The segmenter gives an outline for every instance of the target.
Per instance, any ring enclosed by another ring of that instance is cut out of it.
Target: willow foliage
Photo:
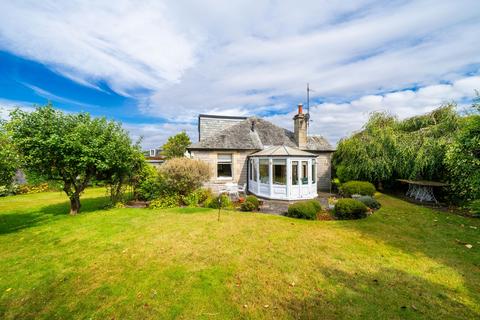
[[[346,139],[340,141],[333,159],[334,165],[337,170],[337,175],[342,181],[353,180],[366,180],[379,184],[400,178],[436,180],[446,180],[446,174],[444,160],[446,151],[448,146],[453,140],[458,127],[459,118],[455,110],[455,104],[447,104],[427,114],[406,119],[401,121],[395,116],[382,112],[373,113],[361,131]]]

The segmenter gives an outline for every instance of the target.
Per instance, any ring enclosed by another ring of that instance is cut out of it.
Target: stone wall
[[[217,117],[199,116],[199,136],[200,140],[203,140],[213,136],[219,132],[236,124],[246,119],[247,118],[241,117],[236,118],[228,117],[223,118]]]
[[[247,183],[247,168],[248,164],[247,159],[248,155],[255,151],[200,151],[196,151],[192,151],[192,158],[196,159],[201,160],[209,164],[211,171],[211,180],[205,185],[215,191],[223,188],[224,183],[237,183],[241,185]],[[232,154],[232,179],[227,179],[223,178],[219,179],[217,176],[217,159],[219,154]]]
[[[322,153],[318,155],[317,160],[317,189],[324,191],[329,191],[331,186],[331,172],[332,168],[331,163],[332,153]]]

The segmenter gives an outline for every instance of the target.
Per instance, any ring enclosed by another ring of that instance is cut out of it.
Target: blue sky
[[[402,118],[429,111],[443,103],[454,100],[463,105],[470,103],[476,89],[480,89],[480,1],[473,1],[270,1],[151,1],[44,1],[0,1],[0,116],[4,117],[14,105],[28,110],[35,104],[43,104],[50,100],[58,108],[71,112],[83,111],[121,121],[134,139],[142,135],[145,148],[161,145],[169,135],[184,129],[196,140],[196,118],[199,113],[235,115],[259,115],[287,128],[291,128],[293,115],[299,102],[305,102],[305,86],[308,81],[313,89],[311,106],[311,133],[324,135],[333,143],[361,127],[371,111],[386,110]]]

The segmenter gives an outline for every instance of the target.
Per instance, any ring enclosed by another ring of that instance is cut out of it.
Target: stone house
[[[293,119],[294,123],[294,133],[258,117],[242,117],[209,115],[201,114],[198,118],[198,131],[199,141],[191,145],[188,150],[192,158],[201,160],[209,163],[212,171],[212,177],[207,186],[215,190],[223,189],[227,183],[246,185],[248,192],[264,198],[286,200],[309,199],[317,196],[317,190],[329,190],[331,181],[331,156],[335,150],[326,139],[320,136],[308,134],[307,115],[303,113],[302,105],[298,105],[298,112]]]

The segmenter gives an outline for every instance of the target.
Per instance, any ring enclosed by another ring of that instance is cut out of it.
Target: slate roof
[[[291,156],[296,157],[294,156],[310,157],[314,157],[318,156],[314,154],[306,151],[301,150],[297,148],[294,148],[281,145],[283,146],[272,146],[268,147],[265,149],[252,154],[249,156]]]
[[[207,138],[191,145],[188,149],[195,150],[199,150],[203,149],[212,150],[263,150],[267,146],[285,146],[293,148],[298,148],[294,137],[294,133],[290,131],[275,125],[268,121],[255,117],[250,117],[226,129],[221,131],[213,137]],[[332,151],[336,150],[321,136],[309,136],[307,142],[307,146],[306,150],[313,151]]]

